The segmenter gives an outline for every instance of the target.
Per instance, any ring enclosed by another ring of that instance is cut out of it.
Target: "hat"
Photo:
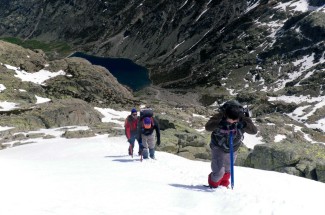
[[[134,108],[132,108],[131,113],[137,112],[138,111]]]
[[[241,104],[236,100],[232,100],[225,102],[220,108],[219,106],[219,111],[225,113],[227,109],[234,108],[232,107],[237,107],[242,109],[243,108]]]
[[[235,106],[242,107],[242,105],[236,100],[229,100],[231,101],[227,101],[224,105],[231,106]]]
[[[229,106],[225,111],[225,115],[229,118],[233,120],[236,120],[242,117],[243,111],[242,112],[242,107],[236,106]]]

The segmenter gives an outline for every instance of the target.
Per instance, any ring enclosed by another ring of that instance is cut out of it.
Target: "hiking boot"
[[[221,186],[224,186],[228,188],[230,183],[229,181],[231,174],[228,172],[226,172],[223,176],[220,183]]]
[[[143,149],[142,153],[143,159],[147,159],[149,157],[148,154],[149,154],[147,149],[145,149],[147,148]]]
[[[155,159],[155,149],[149,149],[149,154],[150,158]]]
[[[128,149],[128,154],[132,156],[133,154],[133,150],[131,144]]]
[[[212,175],[211,177],[212,173],[211,172],[208,176],[208,183],[211,189],[212,188],[216,188],[220,185],[221,179],[220,180],[216,182],[212,180]]]

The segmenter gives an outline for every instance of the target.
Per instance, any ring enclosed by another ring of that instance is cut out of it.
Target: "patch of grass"
[[[35,49],[40,49],[50,56],[51,56],[55,55],[52,53],[57,53],[58,56],[65,56],[69,55],[72,51],[72,48],[67,43],[58,41],[46,42],[44,42],[36,40],[21,40],[20,38],[12,37],[3,37],[5,38],[0,38],[0,40],[1,40],[18,45],[28,49],[34,50]]]

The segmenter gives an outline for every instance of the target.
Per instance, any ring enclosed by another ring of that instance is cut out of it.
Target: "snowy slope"
[[[140,214],[198,214],[204,212],[204,214],[264,214],[320,214],[325,212],[325,184],[291,175],[239,167],[235,167],[235,185],[234,190],[223,188],[213,190],[200,186],[207,183],[207,176],[210,171],[210,162],[191,161],[174,155],[162,152],[156,152],[157,160],[147,160],[140,162],[138,157],[132,158],[126,155],[128,145],[125,137],[108,137],[103,135],[90,138],[76,139],[68,139],[60,138],[58,130],[47,130],[58,137],[53,139],[34,139],[35,143],[7,149],[0,151],[0,163],[2,188],[0,194],[0,214],[7,215],[44,215],[48,214],[67,215]]]

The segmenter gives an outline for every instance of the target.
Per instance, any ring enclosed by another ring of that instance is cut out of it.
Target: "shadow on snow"
[[[118,155],[114,156],[105,156],[105,158],[121,158],[119,159],[114,159],[111,161],[124,162],[124,163],[129,162],[140,161],[140,158],[137,159],[133,158],[132,158],[128,155]]]
[[[184,189],[189,190],[197,191],[202,192],[213,192],[217,189],[212,189],[208,187],[206,187],[203,185],[191,185],[175,184],[168,184],[171,186]]]

